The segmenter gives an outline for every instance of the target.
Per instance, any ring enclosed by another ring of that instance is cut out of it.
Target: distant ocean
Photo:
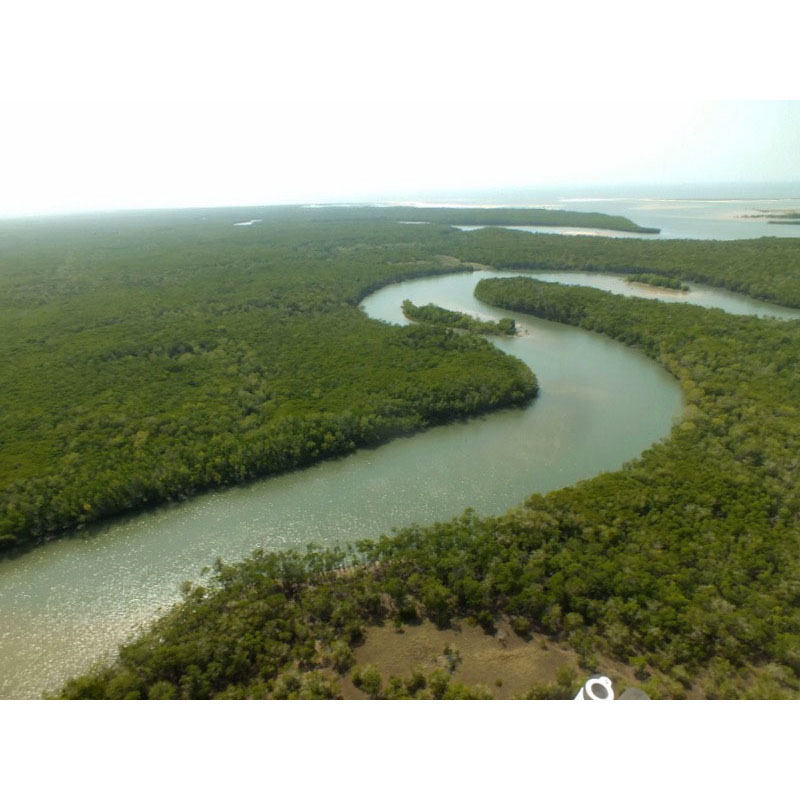
[[[766,236],[787,237],[800,237],[800,225],[770,224],[766,219],[748,218],[744,215],[785,210],[800,210],[800,182],[780,183],[702,184],[532,187],[422,194],[381,199],[388,203],[477,207],[514,206],[523,207],[527,206],[580,211],[591,211],[624,216],[643,226],[661,228],[661,235],[643,238],[741,239]],[[558,230],[564,233],[577,233],[573,230]]]

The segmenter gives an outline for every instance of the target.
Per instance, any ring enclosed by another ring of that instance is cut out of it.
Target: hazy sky
[[[362,0],[274,3],[257,0],[226,0],[225,4],[192,0],[28,0],[4,6],[0,93],[0,215],[101,208],[218,205],[409,197],[425,193],[536,185],[800,180],[800,101],[778,101],[796,94],[796,31],[785,12],[794,6],[786,0],[761,0],[758,8],[694,0],[673,0],[669,7],[632,0],[540,4],[513,0],[406,0],[402,5]],[[739,97],[775,98],[770,102],[740,102]],[[725,102],[687,100],[715,96]]]
[[[1,154],[0,215],[56,211],[113,208],[224,205],[405,197],[440,191],[535,185],[800,180],[800,102],[655,103],[615,102],[521,102],[351,103],[66,103],[14,104],[5,106],[6,125],[0,130]]]

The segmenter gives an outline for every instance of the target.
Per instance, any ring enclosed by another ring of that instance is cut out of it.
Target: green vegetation
[[[468,314],[446,310],[432,303],[422,306],[417,306],[407,299],[403,301],[402,308],[404,315],[409,319],[417,322],[435,326],[452,328],[469,331],[473,333],[488,334],[514,335],[516,331],[515,321],[510,318],[503,318],[495,322],[482,320]]]
[[[411,699],[478,700],[491,699],[491,694],[486,687],[476,686],[470,687],[452,679],[452,669],[437,669],[426,675],[418,668],[406,679],[392,675],[384,686],[383,677],[374,665],[366,665],[353,671],[352,682],[370,699],[383,699],[392,700]]]
[[[0,225],[0,359],[9,378],[0,385],[3,425],[0,431],[0,549],[33,543],[78,525],[203,490],[293,468],[456,418],[526,401],[535,394],[535,381],[528,368],[481,339],[427,326],[391,327],[368,319],[356,306],[371,289],[408,277],[466,269],[455,260],[438,257],[452,229],[430,227],[420,245],[419,226],[311,223],[295,208],[294,215],[259,213],[265,222],[245,229],[232,226],[243,214],[238,210],[157,212],[5,222]]]
[[[522,519],[542,513],[558,518],[564,548],[554,559],[563,565],[561,591],[550,599],[558,603],[564,632],[567,614],[580,614],[580,635],[590,648],[608,648],[616,657],[642,658],[659,669],[694,676],[707,669],[709,696],[738,696],[749,689],[740,682],[745,665],[758,669],[755,692],[780,695],[800,687],[800,626],[795,589],[800,572],[797,550],[800,515],[800,476],[795,444],[800,438],[800,374],[797,369],[800,329],[797,323],[736,317],[709,310],[622,298],[587,289],[567,289],[523,279],[482,281],[475,293],[482,301],[602,332],[642,349],[680,378],[687,396],[688,414],[668,441],[656,446],[622,472],[602,476],[571,489],[528,500]]]
[[[800,238],[769,238],[729,241],[620,239],[588,237],[569,237],[547,234],[531,235],[524,232],[487,228],[447,239],[448,249],[440,251],[465,260],[487,264],[499,269],[568,270],[612,272],[626,274],[651,272],[728,289],[789,306],[800,307]]]
[[[689,291],[689,287],[678,279],[662,275],[651,273],[637,273],[627,277],[626,281],[630,283],[640,283],[653,286],[668,288],[681,291]]]
[[[573,670],[565,669],[561,669],[555,680],[549,683],[541,683],[533,685],[525,696],[525,699],[534,700],[572,700],[575,696],[582,685],[575,674]]]
[[[517,633],[535,631],[566,640],[589,665],[600,653],[632,664],[651,697],[683,697],[688,691],[709,697],[795,697],[800,691],[800,560],[798,544],[800,485],[796,443],[800,437],[800,324],[734,316],[716,310],[613,296],[596,290],[562,286],[519,278],[483,280],[476,293],[483,301],[603,332],[641,349],[680,378],[688,400],[687,412],[670,439],[654,446],[626,468],[544,496],[536,495],[503,516],[483,519],[469,512],[451,522],[410,529],[345,550],[256,555],[236,566],[218,565],[210,587],[187,587],[186,599],[137,641],[121,650],[117,664],[68,683],[66,697],[144,697],[167,693],[177,697],[270,697],[285,684],[283,675],[331,670],[335,648],[358,646],[367,625],[393,620],[407,624],[425,616],[446,627],[453,618],[468,618],[490,630],[500,615],[509,616]],[[565,684],[531,689],[531,697],[557,697],[573,690]],[[384,683],[370,675],[370,692],[385,693]]]

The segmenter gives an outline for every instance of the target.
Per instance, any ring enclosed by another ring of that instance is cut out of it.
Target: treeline
[[[333,206],[322,206],[306,210],[310,218],[328,221],[353,220],[370,221],[423,222],[449,225],[482,226],[539,226],[595,228],[614,231],[654,234],[660,233],[660,229],[640,226],[626,217],[594,212],[581,212],[536,208],[481,208],[459,207],[373,206],[350,207]]]
[[[474,333],[487,334],[515,335],[516,330],[515,321],[511,318],[503,318],[497,321],[486,321],[464,313],[447,310],[432,303],[422,306],[417,306],[407,299],[402,302],[403,313],[410,320],[431,325],[469,331]]]
[[[625,468],[544,496],[534,495],[520,508],[498,517],[482,518],[470,513],[447,523],[409,529],[350,549],[255,555],[237,566],[218,565],[211,587],[187,587],[185,600],[146,634],[122,650],[116,664],[68,683],[66,697],[284,697],[288,680],[297,695],[323,682],[335,696],[336,675],[351,669],[353,652],[368,625],[395,620],[403,625],[425,616],[444,627],[454,619],[469,619],[490,631],[499,615],[508,616],[519,635],[538,632],[567,641],[592,670],[600,653],[633,664],[652,697],[681,697],[690,691],[709,697],[796,697],[800,691],[800,556],[796,545],[800,514],[800,469],[795,446],[800,437],[800,327],[796,323],[732,316],[717,310],[635,299],[519,278],[482,281],[476,293],[482,301],[605,333],[642,350],[679,377],[686,395],[687,411],[669,439],[654,446]]]
[[[397,329],[368,319],[356,305],[373,288],[405,278],[466,269],[453,260],[436,257],[444,229],[430,229],[422,246],[412,226],[308,223],[301,214],[292,220],[267,217],[258,227],[233,228],[236,212],[156,212],[0,222],[0,356],[5,378],[0,384],[3,425],[0,431],[0,549],[37,542],[70,528],[148,505],[304,465],[452,419],[526,401],[536,392],[531,370],[479,338],[428,328]]]
[[[626,281],[630,283],[640,283],[657,287],[663,287],[686,292],[689,291],[689,287],[678,279],[662,275],[651,273],[636,273],[627,277]]]

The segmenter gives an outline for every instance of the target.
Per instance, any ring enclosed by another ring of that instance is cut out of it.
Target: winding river
[[[388,533],[393,527],[451,518],[469,505],[484,514],[500,513],[534,492],[545,492],[621,466],[668,433],[683,406],[679,384],[651,359],[606,337],[521,314],[514,316],[524,335],[493,339],[497,346],[525,361],[538,376],[542,394],[529,406],[441,427],[299,471],[133,515],[51,543],[0,564],[0,698],[35,697],[59,687],[66,678],[115,653],[117,645],[178,599],[180,582],[199,578],[202,568],[220,557],[228,561],[244,557],[257,547],[268,549],[302,547],[311,541],[327,545]],[[487,275],[532,274],[476,272],[421,279],[383,288],[363,301],[363,310],[374,318],[405,325],[399,306],[406,297],[418,304],[430,302],[492,320],[507,315],[474,299],[474,284]],[[800,313],[717,290],[695,287],[687,294],[627,285],[620,277],[576,273],[540,273],[537,278],[598,286],[611,291],[720,306],[731,312],[800,318]]]

